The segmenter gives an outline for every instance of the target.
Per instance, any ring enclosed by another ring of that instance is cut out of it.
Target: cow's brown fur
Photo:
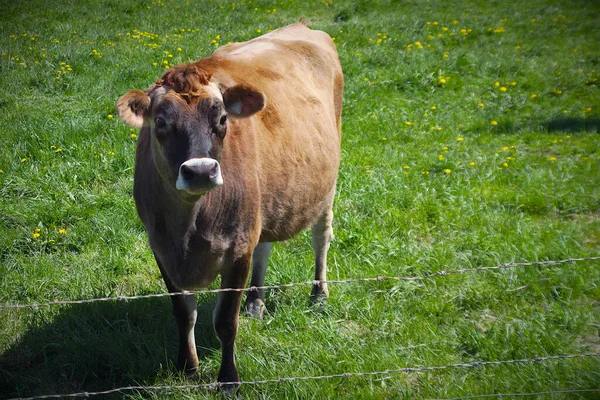
[[[325,258],[331,235],[331,211],[340,158],[343,77],[334,43],[325,33],[311,30],[301,23],[296,23],[250,41],[221,47],[210,57],[191,63],[173,67],[146,94],[165,88],[161,95],[173,102],[180,113],[188,113],[214,91],[215,83],[227,97],[227,88],[238,87],[259,92],[265,97],[249,96],[249,109],[265,109],[247,118],[230,117],[223,142],[221,166],[224,185],[191,202],[182,200],[156,155],[159,145],[148,122],[144,122],[137,147],[134,193],[139,215],[147,228],[150,244],[169,290],[192,289],[209,284],[221,273],[223,287],[244,287],[249,273],[253,252],[258,243],[284,240],[313,225],[313,244],[317,258],[317,279],[325,279]],[[236,332],[241,293],[220,293],[214,316],[215,329],[224,348],[219,381],[235,381],[239,379],[233,358],[233,342]],[[187,363],[187,368],[195,368],[198,363],[192,334],[195,321],[195,302],[183,296],[174,296],[173,300],[180,333],[180,362]],[[133,126],[131,112],[140,107],[138,97],[125,95],[118,103],[119,115]],[[313,294],[327,295],[327,288],[323,285],[314,287]],[[152,121],[154,109],[150,108],[144,116],[144,121]]]

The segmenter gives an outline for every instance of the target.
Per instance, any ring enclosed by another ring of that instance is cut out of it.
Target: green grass
[[[343,124],[343,156],[335,208],[335,238],[329,254],[330,278],[422,275],[442,270],[494,265],[514,261],[552,260],[600,255],[600,12],[600,5],[587,1],[534,0],[517,4],[497,1],[342,1],[220,2],[156,0],[20,2],[0,1],[0,171],[0,303],[22,303],[163,292],[164,288],[132,200],[135,132],[116,120],[115,100],[130,89],[145,89],[169,66],[208,55],[217,45],[249,39],[301,18],[335,37],[346,79]],[[321,310],[309,307],[309,287],[271,291],[267,298],[268,316],[262,321],[241,318],[236,357],[243,381],[513,359],[600,351],[600,263],[582,262],[549,267],[533,267],[441,277],[421,282],[387,282],[331,286],[331,299]],[[109,389],[129,385],[162,385],[215,382],[221,352],[210,323],[214,296],[201,296],[196,334],[200,361],[200,379],[189,382],[173,368],[177,342],[169,298],[19,310],[0,310],[0,398]],[[521,393],[562,389],[599,388],[600,359],[585,359],[242,387],[246,398],[443,398],[490,393]],[[314,267],[308,232],[274,247],[266,284],[311,280]],[[220,397],[214,392],[182,391],[173,393],[126,393],[130,399]]]

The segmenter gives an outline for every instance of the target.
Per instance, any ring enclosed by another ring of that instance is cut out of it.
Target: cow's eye
[[[155,126],[158,128],[165,128],[167,124],[165,119],[161,117],[156,117],[155,120]]]
[[[220,125],[225,125],[225,124],[227,120],[227,116],[225,113],[221,118],[219,122]]]

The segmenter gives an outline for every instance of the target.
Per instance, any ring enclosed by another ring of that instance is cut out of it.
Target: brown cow
[[[312,226],[312,243],[316,258],[315,280],[326,281],[326,256],[332,236],[332,208],[340,158],[343,75],[334,43],[325,32],[310,30],[300,22],[246,42],[223,46],[208,58],[174,67],[146,91],[132,90],[117,102],[118,117],[130,126],[141,128],[136,155],[134,195],[139,215],[146,227],[150,244],[169,292],[195,289],[209,284],[220,274],[223,288],[244,288],[252,265],[251,286],[262,286],[271,242],[285,240]],[[222,360],[218,382],[238,382],[239,378],[234,359],[234,347],[242,292],[220,292],[213,317],[214,328],[222,346]],[[194,371],[198,365],[194,334],[197,311],[194,295],[171,296],[179,332],[179,366]],[[264,309],[264,291],[248,293],[245,307],[252,316],[261,317]],[[326,284],[313,285],[312,300],[329,296]]]

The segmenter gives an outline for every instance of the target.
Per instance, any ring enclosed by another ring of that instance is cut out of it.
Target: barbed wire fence
[[[195,290],[176,292],[126,296],[117,296],[96,298],[79,300],[55,300],[51,302],[41,303],[19,304],[0,304],[0,309],[10,309],[33,308],[64,305],[85,304],[98,302],[123,301],[164,297],[186,295],[195,295],[210,294],[222,292],[247,292],[261,290],[277,289],[311,285],[319,285],[323,283],[332,284],[340,284],[370,282],[395,281],[421,281],[439,277],[460,274],[533,266],[541,266],[545,267],[573,262],[590,261],[595,261],[600,260],[600,256],[592,256],[594,257],[576,258],[571,258],[560,260],[539,261],[515,263],[515,262],[486,267],[479,267],[440,271],[426,275],[405,277],[401,276],[384,276],[321,281],[315,280],[300,282],[283,284],[260,286],[253,286],[245,288],[223,288],[215,289]]]
[[[521,359],[496,361],[478,361],[470,363],[462,363],[437,366],[425,366],[407,367],[370,372],[349,372],[337,374],[315,376],[283,377],[272,379],[232,382],[218,382],[203,384],[175,385],[165,386],[129,386],[116,388],[103,391],[40,395],[23,398],[15,398],[7,400],[30,400],[60,398],[70,398],[100,396],[130,391],[163,392],[187,390],[212,390],[227,386],[243,386],[332,379],[341,378],[368,377],[381,376],[402,373],[414,373],[465,368],[474,368],[504,365],[520,365],[530,363],[538,363],[550,361],[600,357],[600,352],[592,353],[546,356]],[[444,270],[420,276],[384,276],[321,281],[314,280],[302,282],[243,288],[227,288],[127,296],[116,296],[77,300],[56,300],[44,303],[14,304],[0,304],[0,309],[20,309],[79,304],[114,301],[126,301],[162,297],[186,295],[198,295],[222,292],[245,292],[320,284],[339,284],[369,282],[396,281],[421,281],[451,275],[534,266],[548,267],[567,263],[600,260],[600,256],[587,257],[558,260],[507,263],[494,266]],[[560,389],[530,393],[501,393],[481,394],[457,398],[453,400],[493,397],[516,397],[573,393],[600,392],[600,388],[588,388],[584,389]]]

